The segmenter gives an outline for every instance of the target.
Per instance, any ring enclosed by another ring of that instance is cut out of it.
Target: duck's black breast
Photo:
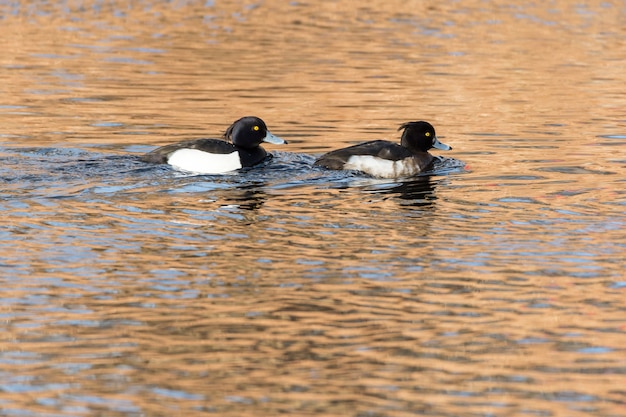
[[[272,158],[272,155],[267,153],[261,146],[250,149],[236,147],[237,151],[239,152],[239,156],[242,167],[251,167],[260,163],[267,158]]]
[[[315,161],[315,165],[323,166],[329,169],[343,169],[345,165],[352,156],[368,156],[377,157],[385,160],[396,161],[411,157],[412,153],[407,148],[389,141],[381,140],[375,140],[332,151],[323,155]]]

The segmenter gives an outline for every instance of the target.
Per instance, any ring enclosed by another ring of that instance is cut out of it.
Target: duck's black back
[[[195,149],[214,154],[229,154],[238,150],[239,149],[232,144],[221,139],[212,139],[199,139],[184,141],[160,147],[142,156],[141,160],[145,162],[156,163],[166,163],[173,152],[182,149]]]
[[[360,156],[371,156],[393,161],[407,158],[412,156],[411,152],[403,146],[384,140],[376,140],[332,151],[322,156],[315,161],[315,165],[323,166],[329,169],[342,169],[351,156],[359,155]]]

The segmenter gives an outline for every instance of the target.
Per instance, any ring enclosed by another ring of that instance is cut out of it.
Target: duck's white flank
[[[238,152],[233,152],[229,154],[214,154],[195,149],[180,149],[171,154],[168,160],[168,164],[178,169],[191,172],[203,174],[216,174],[228,172],[242,168]]]
[[[354,155],[349,158],[344,166],[344,169],[357,170],[381,178],[393,178],[413,176],[420,172],[420,168],[414,158],[407,158],[397,161],[388,160],[369,155]]]

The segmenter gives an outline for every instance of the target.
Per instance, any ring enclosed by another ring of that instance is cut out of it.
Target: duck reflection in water
[[[411,178],[401,182],[389,183],[383,183],[365,186],[363,190],[367,192],[384,195],[388,195],[390,197],[399,199],[400,206],[424,207],[433,206],[437,199],[435,191],[436,183],[432,181],[430,175],[424,175]]]
[[[218,197],[223,202],[222,207],[230,207],[253,211],[257,210],[263,206],[268,196],[264,189],[266,184],[262,182],[253,182],[251,183],[243,184],[233,188],[220,190]]]

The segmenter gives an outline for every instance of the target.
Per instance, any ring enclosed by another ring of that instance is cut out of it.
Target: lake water
[[[499,1],[187,1],[66,1],[50,2],[0,1],[0,186],[0,407],[2,416],[412,416],[626,416],[626,5],[620,0],[577,2],[561,0],[514,5]],[[262,116],[273,133],[290,141],[286,146],[266,145],[275,157],[270,165],[234,174],[201,177],[139,162],[137,156],[157,146],[185,139],[217,136],[244,114]],[[354,172],[332,172],[311,166],[316,155],[365,140],[399,138],[398,125],[411,120],[431,121],[442,141],[453,147],[430,175],[396,181],[372,179]]]

